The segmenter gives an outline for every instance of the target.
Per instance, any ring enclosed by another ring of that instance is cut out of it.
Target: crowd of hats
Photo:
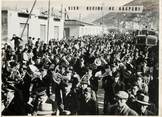
[[[143,68],[145,63],[148,68],[152,68],[154,66],[149,66],[147,55],[149,53],[146,51],[142,51],[136,47],[132,35],[119,34],[119,36],[112,36],[115,34],[109,34],[102,37],[96,36],[84,36],[82,37],[58,41],[58,40],[51,39],[47,44],[43,42],[38,39],[35,43],[30,40],[23,46],[14,51],[9,44],[5,44],[2,50],[2,86],[2,90],[15,90],[15,84],[17,84],[16,80],[10,77],[10,75],[14,67],[18,71],[21,76],[26,69],[28,75],[35,74],[31,76],[33,81],[41,80],[40,76],[43,77],[42,73],[46,70],[51,72],[58,77],[54,78],[54,82],[60,84],[60,79],[63,84],[62,86],[67,86],[72,85],[71,74],[77,73],[80,79],[86,74],[88,70],[93,70],[92,74],[97,77],[102,77],[102,73],[106,73],[106,69],[110,69],[108,75],[110,75],[114,78],[121,77],[121,70],[125,79],[129,79],[134,76],[136,79],[141,78],[143,79],[144,75],[149,75],[155,78],[149,80],[157,79],[153,76],[157,76],[150,72],[144,73]],[[147,95],[141,95],[141,98],[138,98],[136,101],[142,104],[148,104],[148,97]],[[124,91],[120,91],[116,96],[127,99],[130,96]],[[44,95],[44,88],[41,88],[36,91],[36,95]],[[80,84],[86,84],[91,85],[86,77],[81,80]],[[90,92],[91,89],[88,89],[85,91]],[[134,81],[133,77],[131,80]],[[128,87],[130,88],[132,84]],[[124,81],[126,80],[120,79]],[[142,65],[142,67],[139,66]],[[149,94],[150,95],[154,94]]]

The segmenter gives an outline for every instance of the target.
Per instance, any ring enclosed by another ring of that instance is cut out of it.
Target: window
[[[124,11],[124,7],[122,7],[122,11]]]
[[[23,29],[24,31],[22,37],[24,43],[28,41],[27,40],[29,36],[29,24],[26,24],[26,28],[25,25],[25,23],[20,23],[20,36],[21,36]],[[25,31],[24,28],[24,26],[25,27]]]
[[[20,17],[29,18],[29,14],[27,13],[18,13],[19,18]]]
[[[40,39],[41,41],[45,41],[46,39],[46,25],[41,24],[40,27]]]
[[[1,31],[2,35],[2,38],[0,39],[5,39],[6,40],[7,39],[8,29],[8,17],[7,16],[8,12],[6,11],[2,11],[1,14],[2,12],[2,18],[1,16],[2,19],[1,20],[2,24],[1,22],[2,28],[1,27],[2,31],[2,33]]]
[[[59,26],[54,26],[54,39],[59,39]]]
[[[91,6],[89,9],[91,10]]]
[[[131,10],[131,7],[129,7],[129,10]]]

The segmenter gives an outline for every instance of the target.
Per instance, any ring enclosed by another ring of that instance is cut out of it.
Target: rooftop
[[[94,24],[83,22],[84,21],[74,20],[65,20],[65,23],[63,23],[67,26],[86,26],[84,25],[92,26]]]

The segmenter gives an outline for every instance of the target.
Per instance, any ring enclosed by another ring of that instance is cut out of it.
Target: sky
[[[56,10],[60,10],[62,5],[64,6],[62,7],[73,6],[96,6],[98,5],[103,6],[101,5],[108,6],[121,6],[132,1],[133,0],[50,0],[51,4],[51,8],[52,7]],[[79,11],[81,12],[68,12],[68,14],[71,19],[75,19],[80,20],[87,22],[91,22],[91,21],[99,18],[103,15],[108,13],[108,11],[104,11],[103,13],[99,12],[89,12],[83,11],[85,12]],[[34,0],[1,0],[2,6],[2,8],[6,8],[15,9],[15,8],[20,9],[24,9],[26,8],[31,9],[32,5],[34,2]],[[37,2],[34,9],[41,8],[47,9],[48,5],[48,0],[37,0]]]
[[[112,5],[116,6],[120,5],[119,6],[129,2],[133,0],[50,0],[51,2],[51,7],[52,5],[56,7],[57,7],[61,5],[62,4],[66,6],[73,5],[79,5],[83,6],[88,5],[103,5],[101,4],[108,5]],[[34,0],[1,0],[2,2],[2,7],[21,7],[19,8],[24,7],[31,7],[32,3],[33,5]],[[48,5],[48,0],[37,0],[37,7],[47,7]]]

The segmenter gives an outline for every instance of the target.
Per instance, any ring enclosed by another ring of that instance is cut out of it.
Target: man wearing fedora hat
[[[87,87],[84,91],[84,93],[81,99],[80,100],[80,108],[78,114],[81,115],[96,115],[97,113],[97,102],[93,99],[92,94],[92,89],[89,87]]]
[[[13,82],[12,81],[12,83],[7,85],[6,90],[6,99],[4,104],[5,106],[4,110],[2,111],[2,115],[7,115],[5,116],[10,115],[25,115],[26,113],[25,114],[25,109],[24,105],[22,97],[21,99],[21,94],[18,90],[13,84],[12,86]]]
[[[113,99],[116,93],[121,90],[125,90],[125,83],[121,81],[120,74],[119,70],[117,70],[111,74],[114,76],[112,76],[113,80],[111,86],[111,93],[110,94],[112,95],[112,99]],[[110,100],[112,101],[111,104],[113,104],[114,100]]]
[[[60,114],[61,115],[76,115],[79,109],[79,101],[77,96],[76,93],[71,90],[72,86],[72,85],[71,81],[67,80],[68,81],[61,82],[62,89],[60,89],[59,100],[58,98],[58,103]]]
[[[129,96],[127,92],[123,91],[118,91],[120,92],[116,93],[116,99],[117,103],[111,107],[110,111],[110,115],[138,115],[136,112],[129,107],[128,106],[126,103]]]
[[[139,109],[137,111],[139,115],[154,115],[153,112],[152,113],[149,109],[148,111],[148,106],[152,106],[151,105],[149,102],[149,96],[146,95],[142,93],[138,95],[137,98],[136,103],[137,101],[137,106],[140,107],[136,109]]]

